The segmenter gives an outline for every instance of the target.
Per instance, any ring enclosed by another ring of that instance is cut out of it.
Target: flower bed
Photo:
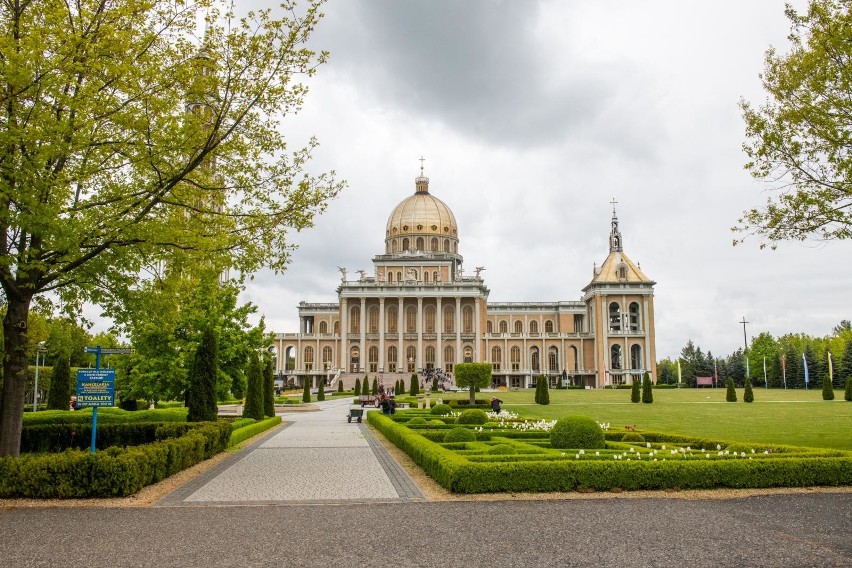
[[[414,416],[435,417],[425,411],[399,411],[393,418],[377,412],[368,413],[367,420],[410,457],[441,485],[450,491],[462,493],[597,490],[683,489],[783,487],[829,485],[852,485],[852,452],[760,444],[748,444],[655,432],[640,432],[646,441],[640,444],[620,441],[625,433],[604,428],[606,447],[601,449],[555,449],[550,446],[549,437],[553,423],[525,421],[514,416],[491,417],[487,425],[466,427],[475,434],[475,441],[443,443],[444,436],[459,425],[406,424]]]

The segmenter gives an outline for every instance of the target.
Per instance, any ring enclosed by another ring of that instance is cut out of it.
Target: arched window
[[[391,305],[386,310],[387,314],[386,318],[386,328],[389,333],[394,333],[398,332],[397,325],[398,317],[398,313],[397,306]]]
[[[335,320],[333,324],[333,333],[335,334],[339,334],[340,332],[340,322],[337,320]]]
[[[534,320],[530,322],[530,333],[537,333],[539,332],[539,328],[538,321]]]
[[[510,348],[511,370],[516,371],[520,370],[520,366],[521,352],[519,346],[514,346]]]
[[[398,271],[397,274],[397,282],[402,282],[402,275],[401,271]]]
[[[550,347],[548,354],[548,370],[551,372],[559,372],[558,355],[558,351],[556,347]]]
[[[429,283],[430,281],[430,274],[428,271],[424,271],[424,282]]]
[[[377,306],[371,306],[368,310],[368,333],[378,333],[379,321],[379,310]]]
[[[443,308],[443,332],[446,333],[451,334],[455,332],[455,321],[454,323],[455,310],[452,305],[448,305]]]
[[[322,334],[327,334],[328,332],[328,325],[326,321],[321,321],[319,324],[319,333]]]
[[[391,250],[392,254],[395,254],[397,251],[397,241],[394,239],[391,243]]]
[[[622,350],[620,345],[613,345],[611,348],[611,369],[622,369]]]
[[[355,305],[350,308],[350,328],[349,333],[360,333],[360,306]]]
[[[465,306],[463,309],[463,333],[473,333],[473,308],[470,306]]]
[[[500,346],[493,346],[492,349],[491,354],[492,370],[498,372],[499,372],[501,368],[502,352]]]
[[[436,311],[434,306],[429,305],[424,308],[424,333],[435,333],[435,311]]]
[[[571,361],[573,365],[573,370],[579,370],[579,363],[578,350],[576,346],[571,346],[570,349],[571,357]]]
[[[389,271],[388,274],[388,281],[389,283],[393,283],[394,279],[394,273],[391,271]]]
[[[360,372],[360,351],[357,346],[353,346],[350,350],[350,372]]]
[[[508,333],[508,324],[506,320],[501,320],[499,323],[499,333],[503,334]]]
[[[406,351],[407,372],[411,373],[415,372],[417,362],[416,357],[416,347],[412,346],[409,346]]]
[[[444,251],[445,253],[449,253],[450,251],[450,241],[447,239],[445,239],[444,242]]]
[[[454,349],[450,346],[446,346],[444,349],[444,354],[443,359],[446,372],[452,372],[454,363]]]
[[[640,320],[639,311],[639,304],[633,301],[629,306],[629,331],[638,331],[640,328],[639,324]]]
[[[331,346],[327,346],[323,348],[322,353],[323,369],[330,369],[333,365],[333,352]]]
[[[314,352],[313,347],[309,346],[304,348],[304,368],[307,372],[313,370],[314,360]]]
[[[641,347],[637,344],[632,345],[630,350],[631,362],[631,369],[636,370],[642,369],[642,360]]]
[[[402,241],[402,251],[408,251],[409,249],[409,239],[407,238],[403,238]]]
[[[545,332],[548,333],[552,333],[554,332],[554,328],[553,321],[551,320],[546,320],[545,323]]]
[[[425,250],[424,247],[424,241],[422,237],[418,237],[416,241],[416,250],[421,251]]]
[[[408,306],[406,309],[406,333],[416,333],[417,308],[414,306]]]
[[[627,267],[622,264],[617,267],[617,278],[620,280],[626,280],[627,278]]]
[[[439,280],[438,271],[434,271],[433,274],[433,282],[437,283]]]
[[[609,306],[609,313],[610,331],[621,331],[621,312],[619,304],[616,302],[612,302]]]
[[[368,364],[369,372],[374,372],[374,373],[378,371],[378,353],[379,355],[378,347],[374,346],[371,346],[368,351]]]
[[[438,239],[434,237],[431,240],[431,245],[430,247],[431,251],[435,251],[436,252],[439,250],[438,245]]]
[[[520,320],[516,320],[514,323],[514,333],[518,334],[522,334],[523,332],[523,322]]]
[[[532,371],[536,372],[540,372],[541,368],[540,363],[540,356],[539,351],[537,347],[533,347],[530,351],[530,355],[531,367]]]
[[[491,334],[493,333],[493,322],[490,320],[489,319],[486,323],[486,333]]]
[[[434,368],[435,360],[435,350],[434,346],[425,346],[425,365],[428,370]]]
[[[387,360],[387,364],[388,372],[392,373],[397,371],[397,367],[398,361],[397,357],[398,353],[396,346],[390,346],[388,349]]]

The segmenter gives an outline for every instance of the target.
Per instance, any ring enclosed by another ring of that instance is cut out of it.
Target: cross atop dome
[[[421,163],[420,169],[421,169],[420,175],[415,179],[416,185],[416,193],[428,193],[429,178],[425,176],[424,171],[424,165],[425,159],[422,155],[419,159]]]
[[[610,203],[613,205],[613,211],[611,223],[610,248],[610,252],[620,252],[623,250],[622,237],[618,227],[618,220],[615,209],[615,206],[618,202],[613,198]]]

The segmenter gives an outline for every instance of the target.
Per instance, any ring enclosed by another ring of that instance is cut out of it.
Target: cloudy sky
[[[334,169],[349,185],[311,229],[293,237],[300,247],[285,274],[258,273],[243,296],[257,305],[273,331],[298,331],[298,301],[337,301],[338,266],[371,271],[371,258],[383,251],[385,223],[394,206],[413,192],[423,154],[431,192],[449,205],[457,218],[466,270],[482,265],[492,301],[579,300],[595,265],[606,258],[612,197],[616,199],[626,253],[655,281],[658,357],[675,357],[689,339],[721,356],[743,345],[742,316],[749,320],[748,334],[802,332],[822,337],[843,318],[850,318],[850,243],[784,244],[775,251],[759,250],[755,239],[733,248],[731,228],[745,209],[765,201],[767,186],[743,170],[744,127],[737,101],[765,99],[759,79],[765,51],[771,44],[786,52],[789,29],[782,1],[652,1],[330,0],[313,46],[331,51],[331,60],[309,84],[311,89],[303,113],[286,123],[293,146],[316,134],[321,145],[310,168],[317,172]],[[274,5],[274,0],[254,0],[250,6]]]

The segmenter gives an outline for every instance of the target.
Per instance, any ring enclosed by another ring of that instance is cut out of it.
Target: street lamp
[[[36,359],[35,378],[33,400],[33,412],[37,412],[38,392],[39,366],[39,357],[42,351],[47,351],[47,345],[45,341],[42,341],[37,344],[36,353]],[[42,364],[44,364],[44,356],[42,356]]]

